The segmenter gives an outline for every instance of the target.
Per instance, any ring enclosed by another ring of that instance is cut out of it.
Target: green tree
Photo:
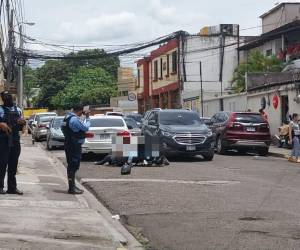
[[[38,81],[36,75],[36,71],[33,69],[27,66],[24,69],[24,96],[26,101],[27,107],[30,107],[31,105],[31,100],[34,96],[36,92],[36,88],[38,87]]]
[[[72,71],[69,65],[63,61],[59,60],[49,60],[41,67],[36,70],[36,74],[38,82],[40,89],[40,93],[38,97],[38,106],[43,107],[56,108],[51,105],[51,98],[57,94],[57,93],[65,88],[70,81]]]
[[[118,67],[120,66],[120,62],[118,56],[109,56],[104,50],[100,49],[85,49],[87,50],[82,50],[75,53],[70,53],[69,56],[74,56],[74,60],[67,60],[66,63],[72,68],[76,71],[76,68],[83,66],[94,67],[100,67],[104,69],[107,72],[116,80],[117,78]],[[80,57],[89,57],[98,56],[101,58],[84,59],[80,59]]]
[[[96,67],[80,67],[77,73],[72,76],[71,81],[66,87],[66,88],[51,99],[51,105],[59,108],[66,109],[71,107],[75,104],[81,103],[82,104],[87,105],[102,104],[100,105],[109,104],[110,97],[117,95],[117,87],[114,80],[112,76],[103,69]]]
[[[273,55],[274,56],[265,56],[258,50],[254,50],[249,56],[248,60],[247,61],[242,63],[235,69],[233,74],[232,85],[235,90],[235,92],[239,93],[245,91],[246,88],[245,83],[245,76],[246,72],[258,73],[261,72],[279,72],[281,71],[283,67],[283,63]]]

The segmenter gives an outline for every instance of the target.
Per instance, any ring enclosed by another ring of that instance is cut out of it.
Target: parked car
[[[144,123],[147,119],[151,112],[151,110],[147,110],[149,111],[146,111],[141,120],[142,122],[141,127],[142,127]]]
[[[50,123],[53,118],[53,116],[39,116],[37,120],[36,126],[34,128],[32,136],[35,141],[41,141],[46,139],[47,135],[47,125],[48,127]]]
[[[90,153],[100,153],[104,154],[111,153],[112,147],[112,136],[116,134],[120,136],[130,136],[130,133],[126,124],[124,120],[121,116],[91,116],[91,125],[88,132],[86,134],[86,138],[84,143],[82,146],[82,150],[83,154]]]
[[[201,121],[205,122],[204,123],[204,124],[209,125],[210,125],[211,121],[211,118],[207,117],[202,117],[200,116]]]
[[[44,113],[37,113],[32,116],[28,122],[28,126],[30,131],[29,133],[35,132],[34,131],[34,130],[37,124],[40,117],[54,117],[58,115],[54,112],[46,112]]]
[[[214,139],[211,131],[201,120],[199,116],[196,112],[180,109],[173,110],[169,109],[163,110],[152,110],[147,120],[143,127],[142,132],[147,139],[147,136],[153,137],[157,136],[159,138],[160,150],[161,154],[171,154],[178,153],[192,156],[195,155],[202,155],[205,160],[212,160],[214,156]]]
[[[64,119],[64,116],[59,116],[52,118],[52,119],[50,123],[47,127],[47,137],[46,135],[47,141],[47,148],[48,150],[52,150],[53,148],[62,147],[64,146],[64,141],[65,139],[62,131],[61,128],[62,123]]]
[[[271,141],[270,131],[268,122],[258,113],[237,112],[219,112],[214,115],[211,119],[211,128],[216,139],[215,145],[216,149],[219,154],[225,154],[227,150],[232,149],[236,149],[239,151],[244,152],[248,150],[253,150],[258,151],[259,155],[263,156],[267,155]]]
[[[136,113],[132,113],[130,114],[126,114],[126,116],[124,117],[130,118],[135,120],[139,128],[141,128],[142,124],[142,117],[144,117],[140,114]]]
[[[28,130],[28,134],[31,134],[32,128],[32,124],[34,120],[35,115],[31,115],[28,119],[27,124]]]
[[[283,68],[282,72],[299,72],[300,70],[300,59],[295,59],[297,60],[294,60],[289,63]]]
[[[129,130],[131,134],[131,135],[136,136],[137,136],[141,135],[141,131],[140,127],[137,122],[134,119],[126,117],[124,119]]]

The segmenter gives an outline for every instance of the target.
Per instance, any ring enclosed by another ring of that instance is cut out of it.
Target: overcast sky
[[[27,35],[46,41],[70,43],[71,44],[121,44],[148,40],[180,30],[184,30],[193,33],[197,33],[203,26],[210,25],[215,25],[221,23],[233,23],[240,24],[241,29],[260,25],[260,21],[259,16],[273,7],[278,2],[275,0],[217,0],[213,1],[205,0],[25,0],[26,20],[30,22],[36,22],[35,26],[27,28]],[[241,35],[255,35],[260,34],[261,28],[244,30]]]

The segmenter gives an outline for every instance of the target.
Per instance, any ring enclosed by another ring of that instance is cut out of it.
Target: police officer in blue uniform
[[[12,95],[5,91],[1,93],[1,97],[4,104],[0,106],[0,194],[6,194],[4,193],[21,195],[24,193],[17,189],[16,175],[18,163],[19,158],[21,150],[20,143],[20,137],[19,133],[22,129],[26,122],[22,117],[22,111],[14,104]],[[6,171],[8,175],[7,180],[7,192],[4,191],[4,182]]]
[[[90,120],[88,111],[85,114],[85,119],[82,121],[80,117],[84,114],[82,105],[78,105],[73,107],[73,112],[67,114],[62,125],[62,130],[65,136],[65,152],[68,166],[67,167],[67,171],[69,188],[68,193],[71,194],[82,194],[84,191],[76,187],[75,180],[75,175],[78,170],[80,166],[81,157],[82,151],[82,145],[85,139],[85,132],[87,132],[90,126]]]

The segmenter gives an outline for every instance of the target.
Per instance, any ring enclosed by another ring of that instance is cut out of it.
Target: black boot
[[[81,189],[76,186],[76,183],[75,185],[75,189],[77,192],[81,192],[81,194],[85,191]]]
[[[71,194],[82,194],[83,192],[83,190],[79,189],[75,186],[75,174],[69,177],[68,178],[69,188],[68,193]]]

